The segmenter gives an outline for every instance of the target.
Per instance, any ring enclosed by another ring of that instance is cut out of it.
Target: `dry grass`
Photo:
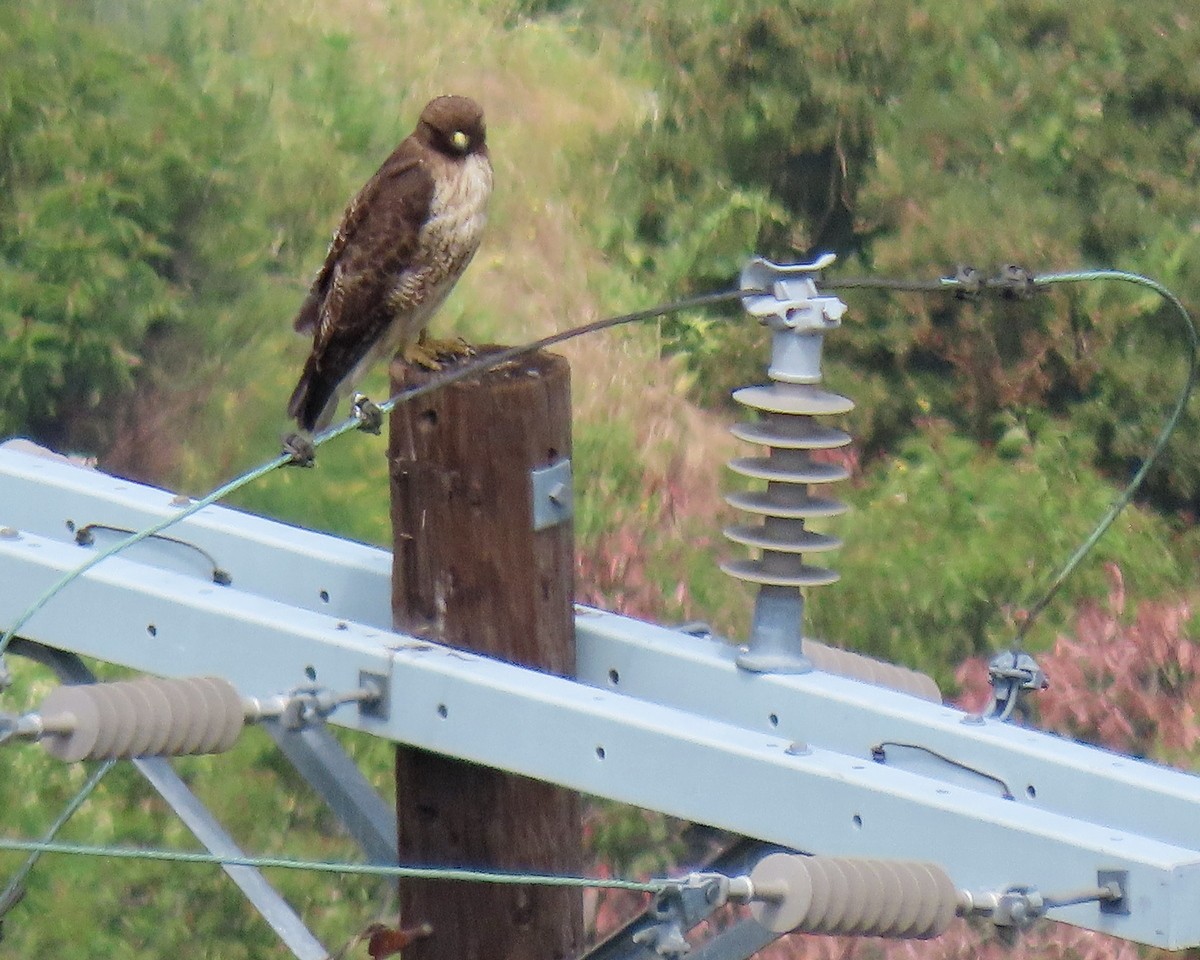
[[[332,37],[347,37],[355,75],[378,103],[381,152],[408,130],[424,102],[436,93],[459,92],[475,96],[486,108],[496,184],[489,227],[481,252],[435,322],[438,333],[459,332],[474,340],[518,343],[610,314],[647,306],[649,295],[636,277],[623,276],[597,251],[591,221],[606,214],[611,177],[594,147],[599,136],[639,136],[647,93],[613,69],[613,51],[586,49],[572,41],[569,27],[550,20],[531,22],[514,18],[505,3],[416,4],[398,0],[330,3],[250,0],[238,28],[251,32],[253,50],[270,79],[270,110],[277,123],[282,147],[313,170],[313,204],[329,205],[327,221],[331,230],[344,202],[374,169],[383,155],[313,157],[311,127],[323,106],[291,99],[285,65],[304,62],[305,53]],[[643,471],[642,503],[601,503],[600,510],[622,513],[613,523],[657,516],[655,529],[641,531],[650,555],[656,539],[696,538],[696,529],[719,530],[721,464],[735,447],[719,418],[699,410],[686,399],[682,370],[660,357],[653,327],[600,334],[563,346],[572,363],[576,431],[608,430],[615,422],[632,434],[638,463],[626,469]],[[223,411],[259,409],[264,423],[252,426],[256,437],[230,436],[222,452],[192,466],[189,484],[201,487],[259,459],[285,424],[268,412],[281,407],[307,346],[290,332],[286,314],[253,353],[253,376],[220,398]],[[281,478],[245,501],[256,509],[270,509],[281,489],[284,498],[302,492],[330,506],[349,489],[385,489],[383,458],[370,442],[349,438],[336,453],[344,465],[329,464],[321,476]],[[386,538],[385,506],[346,532],[372,539]],[[288,282],[297,305],[320,253],[314,252],[305,273]],[[387,391],[382,370],[363,386],[373,396]],[[288,242],[323,250],[324,237],[288,237]],[[586,499],[594,478],[580,476],[577,484]],[[648,509],[647,499],[668,498],[666,509]]]

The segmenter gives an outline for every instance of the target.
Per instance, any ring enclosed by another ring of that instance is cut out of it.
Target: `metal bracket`
[[[540,531],[552,527],[573,517],[573,490],[571,462],[569,458],[563,458],[551,465],[531,471],[533,530]]]
[[[837,256],[828,252],[812,263],[780,265],[760,257],[752,258],[743,269],[740,280],[741,289],[760,291],[757,295],[747,295],[743,305],[750,314],[760,317],[773,328],[785,328],[800,332],[821,332],[838,326],[847,306],[836,296],[818,296],[814,275],[833,263]]]
[[[839,326],[847,307],[837,296],[821,296],[816,285],[816,273],[834,262],[834,254],[826,254],[809,264],[782,265],[757,257],[748,262],[741,274],[741,289],[770,292],[748,295],[743,302],[744,308],[773,331],[772,357],[769,374],[773,380],[788,383],[818,383],[821,379],[820,365],[824,333]]]
[[[387,720],[390,709],[390,685],[388,677],[384,674],[371,671],[362,670],[359,674],[359,688],[365,690],[376,689],[379,695],[372,699],[363,699],[359,701],[359,708],[363,715],[374,719]]]
[[[1120,896],[1112,899],[1101,899],[1100,904],[1100,913],[1105,914],[1111,914],[1125,916],[1130,915],[1129,874],[1127,870],[1108,869],[1097,871],[1097,887],[1111,887],[1115,885],[1120,892]]]
[[[993,688],[992,700],[985,712],[987,716],[1003,721],[1008,721],[1027,693],[1043,690],[1049,685],[1048,679],[1032,656],[1022,651],[1012,650],[997,654],[988,664],[989,681]]]

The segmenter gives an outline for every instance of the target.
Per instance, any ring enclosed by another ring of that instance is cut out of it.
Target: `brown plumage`
[[[445,95],[427,103],[413,132],[398,146],[348,206],[319,273],[293,324],[298,331],[313,333],[313,348],[287,408],[307,432],[321,429],[332,420],[338,404],[373,363],[413,344],[475,254],[484,228],[492,177],[482,110],[472,99]]]
[[[394,928],[377,922],[371,924],[330,956],[328,960],[378,960],[394,957],[414,942],[431,936],[434,930],[427,921],[415,927],[403,928]]]

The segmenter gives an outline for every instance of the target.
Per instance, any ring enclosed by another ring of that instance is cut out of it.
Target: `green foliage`
[[[618,144],[618,206],[601,226],[602,243],[657,287],[678,292],[726,287],[749,250],[792,261],[826,249],[875,274],[932,278],[966,262],[986,270],[1015,260],[1043,273],[1081,266],[1118,266],[1154,275],[1188,300],[1200,299],[1200,236],[1194,228],[1194,182],[1200,158],[1200,77],[1192,67],[1200,53],[1191,17],[1166,0],[1130,7],[1115,0],[1075,7],[1028,0],[990,0],[967,8],[951,0],[906,5],[802,0],[718,0],[702,5],[631,0],[609,9],[608,23],[636,29],[651,56],[658,92],[641,136]],[[847,295],[854,311],[830,346],[832,369],[868,382],[856,425],[869,453],[887,449],[912,430],[920,399],[981,442],[994,442],[1002,415],[1046,404],[1071,413],[1083,401],[1101,465],[1120,473],[1145,453],[1144,437],[1160,417],[1161,376],[1145,380],[1147,370],[1176,370],[1180,340],[1130,335],[1158,313],[1107,286],[1019,307],[975,308],[944,299]],[[685,351],[697,369],[700,397],[713,401],[756,374],[741,329],[712,324],[710,315],[666,324],[668,349]],[[1200,506],[1200,423],[1191,416],[1172,460],[1154,477],[1154,492],[1168,505]]]
[[[539,234],[538,205],[573,203],[617,265],[601,277],[613,311],[728,284],[751,250],[785,260],[833,247],[853,271],[929,276],[962,261],[1063,268],[1086,262],[1144,269],[1195,300],[1197,238],[1191,206],[1199,141],[1196,32],[1167,0],[1131,9],[1109,0],[1077,8],[1028,0],[907,4],[645,0],[590,6],[563,0],[498,0],[483,6],[507,30],[480,55],[475,4],[436,4],[436,20],[421,19],[422,3],[356,5],[341,22],[312,8],[281,18],[282,5],[109,0],[33,0],[0,12],[0,430],[101,450],[114,427],[113,403],[220,372],[220,385],[188,434],[190,487],[203,489],[276,452],[285,398],[303,348],[285,329],[341,206],[390,148],[413,105],[406,88],[455,80],[497,84],[492,129],[496,160],[546,136],[547,89],[589,89],[569,68],[572,49],[625,51],[616,68],[645,86],[649,117],[640,131],[614,115],[608,147],[592,155],[589,129],[556,144],[551,164],[498,181],[494,225],[522,223],[506,246],[486,248],[472,272],[520,263],[484,308],[449,305],[500,331],[527,298],[549,315],[597,307],[580,276],[541,254],[564,238]],[[833,561],[844,580],[810,596],[813,634],[948,676],[957,659],[1008,641],[1013,613],[1030,600],[1116,494],[1089,462],[1121,481],[1147,446],[1181,374],[1173,319],[1150,298],[1079,287],[1032,304],[990,306],[855,292],[846,324],[829,342],[828,384],[858,401],[851,426],[874,457],[859,488],[842,492],[858,509],[830,525],[848,544]],[[713,504],[635,422],[621,374],[575,437],[582,596],[660,619],[707,618],[734,639],[746,628],[749,592],[717,571]],[[57,860],[40,868],[5,933],[15,956],[274,956],[273,939],[217,871]],[[346,839],[264,740],[247,736],[233,756],[181,766],[248,849],[330,858],[355,855]],[[316,471],[279,472],[241,494],[241,506],[381,544],[388,536],[383,444],[352,434],[326,450]],[[1030,638],[1040,647],[1077,601],[1101,590],[1100,560],[1118,561],[1141,596],[1181,587],[1197,550],[1147,511],[1130,511]],[[664,320],[661,340],[692,359],[697,394],[709,400],[761,375],[766,340],[733,312]],[[70,829],[80,839],[184,845],[192,842],[134,775],[116,771]],[[5,752],[0,805],[14,834],[35,835],[84,778],[27,750]],[[588,821],[594,851],[622,871],[661,871],[680,848],[672,821],[600,804]],[[271,876],[331,945],[379,907],[376,885]],[[1200,475],[1195,415],[1153,482],[1158,505],[1196,506]],[[350,747],[384,787],[390,778],[386,747],[352,740]],[[379,50],[414,32],[436,52],[419,62]],[[95,922],[63,926],[37,920],[62,902]],[[680,429],[666,438],[699,461],[705,439]],[[552,51],[528,69],[529,50]],[[13,702],[32,699],[26,677]]]
[[[895,457],[871,470],[851,496],[855,509],[828,525],[847,545],[832,561],[843,577],[837,585],[812,591],[810,611],[814,634],[853,649],[903,661],[948,682],[954,664],[1011,643],[1016,615],[1030,606],[1115,498],[1115,490],[1084,466],[1091,454],[1087,442],[1052,425],[1039,429],[1012,426],[1003,456],[989,453],[939,424],[928,424],[928,438],[908,440]],[[1041,647],[1079,599],[1104,594],[1103,563],[1114,562],[1127,571],[1130,590],[1141,596],[1161,595],[1184,586],[1188,569],[1173,555],[1171,533],[1161,518],[1130,508],[1099,544],[1031,633],[1032,646]]]
[[[131,391],[140,367],[164,337],[186,338],[190,348],[203,357],[209,317],[189,303],[199,289],[230,299],[240,291],[251,263],[238,261],[255,232],[230,217],[230,196],[236,172],[227,162],[250,116],[231,111],[190,83],[170,61],[134,54],[83,18],[49,4],[37,3],[0,8],[0,100],[3,104],[0,171],[0,435],[22,431],[58,445],[82,445],[94,451],[111,442],[114,409]],[[236,324],[228,322],[222,336],[237,336]]]

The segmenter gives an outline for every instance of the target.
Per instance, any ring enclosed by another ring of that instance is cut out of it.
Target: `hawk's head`
[[[415,135],[429,147],[451,158],[458,158],[477,153],[486,153],[486,132],[482,109],[474,100],[463,96],[449,95],[436,98],[429,102],[422,111]]]

